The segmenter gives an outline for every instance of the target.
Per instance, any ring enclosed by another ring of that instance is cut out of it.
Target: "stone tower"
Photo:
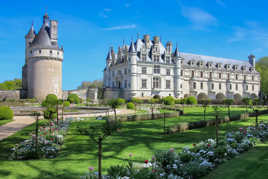
[[[49,17],[46,13],[43,18],[43,23],[38,33],[36,34],[32,25],[28,33],[25,37],[25,43],[26,41],[25,50],[25,64],[22,70],[22,77],[23,89],[25,93],[25,98],[36,98],[42,100],[49,94],[55,94],[58,98],[62,98],[62,70],[63,52],[64,54],[63,47],[59,48],[58,43],[58,22],[54,20],[49,20]]]

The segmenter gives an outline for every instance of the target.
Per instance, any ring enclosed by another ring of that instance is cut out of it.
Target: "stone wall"
[[[96,103],[98,99],[98,89],[96,88],[89,88],[85,89],[73,90],[63,91],[63,98],[66,99],[67,99],[69,94],[76,94],[85,101],[85,100],[89,99],[93,100],[94,103]]]
[[[20,94],[21,96],[20,90],[14,90],[10,91],[8,90],[6,91],[0,91],[0,101],[13,99],[18,100],[20,99]]]

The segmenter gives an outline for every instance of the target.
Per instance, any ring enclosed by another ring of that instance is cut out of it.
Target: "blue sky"
[[[102,71],[105,65],[105,57],[110,46],[114,46],[115,50],[124,41],[129,44],[132,39],[136,39],[138,32],[141,36],[144,34],[156,35],[160,36],[164,44],[169,40],[178,45],[180,51],[215,56],[245,60],[250,53],[253,53],[257,59],[267,55],[268,45],[268,12],[266,8],[268,7],[268,2],[264,0],[178,0],[105,0],[97,1],[89,0],[85,1],[79,0],[74,1],[68,0],[63,1],[47,0],[46,1],[30,0],[25,1],[19,0],[0,0],[1,3],[0,10],[0,81],[9,80],[16,78],[21,78],[21,68],[24,63],[24,36],[28,31],[33,20],[35,29],[37,32],[42,22],[42,17],[46,11],[51,19],[55,19],[59,21],[59,43],[63,45],[65,52],[65,58],[63,64],[63,89],[74,89],[83,81],[89,81],[102,78]]]

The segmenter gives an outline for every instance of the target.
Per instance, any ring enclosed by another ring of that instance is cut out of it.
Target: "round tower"
[[[58,98],[62,98],[62,69],[63,53],[63,48],[58,48],[57,37],[57,30],[54,25],[53,28],[50,28],[51,24],[55,24],[55,21],[51,21],[49,26],[49,18],[46,13],[43,20],[43,24],[40,30],[28,47],[27,53],[27,98],[36,98],[42,101],[49,94],[55,94]],[[51,34],[53,34],[53,38],[51,38]]]

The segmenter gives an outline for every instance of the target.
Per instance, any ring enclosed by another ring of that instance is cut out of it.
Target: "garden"
[[[115,177],[136,178],[199,178],[203,176],[207,178],[221,178],[225,177],[223,173],[228,170],[228,164],[233,166],[232,172],[241,167],[245,172],[255,158],[252,156],[265,157],[268,144],[265,140],[267,133],[267,115],[259,115],[257,124],[255,116],[244,118],[240,120],[223,123],[201,128],[193,129],[182,132],[165,133],[168,128],[181,123],[208,120],[215,120],[216,116],[221,119],[229,115],[229,109],[232,117],[247,112],[255,112],[251,108],[239,106],[233,107],[224,106],[216,108],[212,106],[206,106],[206,113],[204,118],[204,106],[183,106],[183,115],[164,119],[136,121],[123,121],[116,125],[107,125],[107,120],[98,120],[94,118],[86,118],[58,120],[53,108],[54,102],[42,103],[47,109],[45,113],[47,119],[42,120],[25,128],[12,136],[0,141],[0,178],[97,178],[99,153],[99,148],[98,138],[103,131],[104,137],[102,143],[102,174]],[[159,113],[178,112],[171,109],[180,107],[164,104],[169,109],[158,109]],[[263,167],[251,173],[262,172],[262,176],[268,176],[263,165],[268,162],[264,161],[258,164]],[[117,108],[125,102],[119,100],[109,104],[113,108]],[[22,158],[27,147],[33,149],[29,158]],[[51,153],[40,152],[38,156],[34,156],[37,143],[40,151],[56,151]],[[235,178],[241,174],[237,172],[229,173]],[[42,149],[43,144],[50,149]],[[251,161],[245,163],[247,157]],[[101,126],[106,130],[100,131]],[[36,134],[40,137],[36,141]],[[258,174],[251,174],[252,178]],[[262,110],[263,106],[257,109]],[[239,166],[243,164],[244,168]],[[50,118],[54,118],[53,122]]]

